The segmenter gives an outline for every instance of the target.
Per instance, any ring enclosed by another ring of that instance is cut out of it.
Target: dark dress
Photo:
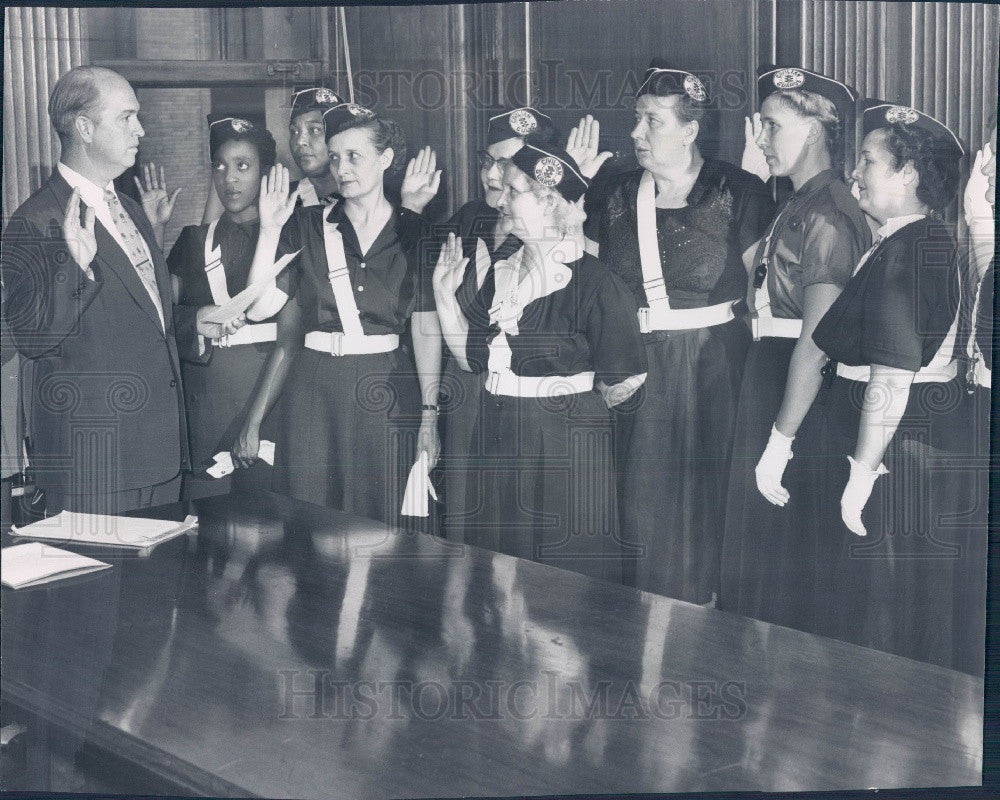
[[[738,317],[722,324],[684,330],[658,331],[642,334],[650,370],[642,394],[616,414],[622,536],[635,547],[636,562],[630,564],[626,581],[646,590],[696,603],[709,603],[717,590],[719,551],[725,508],[732,432],[741,375],[750,337],[745,323]],[[760,237],[773,215],[773,203],[762,181],[727,162],[706,159],[683,208],[655,210],[660,262],[671,309],[694,309],[737,300],[740,314],[747,281],[741,254]],[[591,216],[588,233],[600,245],[600,258],[629,288],[631,316],[647,303],[637,233],[637,194],[642,171],[626,174],[614,182]]]
[[[466,480],[469,470],[468,458],[483,387],[483,375],[463,370],[446,346],[442,379],[441,404],[443,430],[441,468],[444,480],[444,535],[452,541],[463,542],[466,492]],[[464,204],[439,232],[446,237],[448,232],[454,232],[462,241],[463,255],[469,259],[463,281],[456,295],[463,311],[468,312],[481,285],[482,276],[477,271],[477,252],[484,252],[489,258],[490,265],[513,254],[521,245],[517,237],[507,236],[497,249],[493,251],[494,229],[499,212],[480,199]]]
[[[280,406],[280,430],[276,455],[276,488],[295,498],[400,525],[400,512],[406,479],[415,459],[420,417],[420,396],[415,364],[403,351],[336,356],[303,347],[295,357],[286,380]],[[336,332],[344,330],[329,280],[323,233],[323,215],[340,226],[346,261],[363,331],[366,335],[403,334],[414,312],[435,311],[429,271],[419,269],[419,248],[427,230],[417,214],[397,207],[366,253],[362,253],[353,227],[342,205],[298,207],[282,231],[278,255],[303,249],[279,285],[298,306],[304,331]]]
[[[840,519],[839,500],[850,474],[846,456],[855,452],[866,382],[836,377],[830,397],[832,441],[837,456],[832,477],[838,512],[821,520],[824,531],[840,548],[832,571],[835,591],[825,609],[822,633],[851,642],[982,676],[985,630],[986,530],[972,521],[979,490],[969,471],[973,428],[960,379],[921,382],[918,372],[903,416],[882,460],[890,473],[879,478],[861,517],[868,533],[863,539],[850,532]],[[813,339],[833,359],[848,365],[876,364],[916,372],[930,363],[941,348],[954,368],[954,345],[946,339],[958,315],[960,278],[956,248],[950,227],[926,216],[889,235],[854,276],[818,326]]]
[[[483,391],[472,439],[466,503],[465,543],[575,571],[597,579],[621,581],[622,549],[617,523],[610,414],[597,389],[555,397],[511,397]],[[591,371],[608,386],[647,371],[636,318],[627,288],[593,256],[585,255],[565,265],[571,275],[562,277],[560,289],[526,303],[517,324],[517,334],[506,334],[511,353],[510,370],[519,377],[571,376]],[[469,312],[468,359],[473,369],[488,379],[489,347],[502,331],[488,316],[494,302],[496,269],[491,269]]]
[[[773,505],[762,496],[756,484],[755,468],[765,448],[784,396],[790,361],[797,339],[767,337],[751,343],[740,391],[722,550],[720,608],[778,624],[815,632],[818,608],[829,601],[829,567],[834,556],[815,520],[839,510],[839,495],[833,499],[827,474],[836,460],[831,455],[827,441],[826,388],[821,390],[797,431],[782,483],[791,496],[784,508]],[[845,285],[859,259],[871,244],[868,222],[842,180],[831,169],[812,177],[786,202],[776,218],[766,279],[773,317],[802,319],[805,287],[814,284]],[[758,265],[765,254],[762,240],[753,262]]]
[[[214,479],[204,471],[213,465],[216,453],[230,450],[244,422],[260,375],[274,342],[257,342],[224,347],[214,346],[208,363],[181,363],[193,468],[185,477],[182,494],[187,499],[225,494],[234,491],[250,493],[270,490],[272,468],[261,459],[248,469],[237,469],[228,476]],[[180,305],[199,307],[215,304],[205,269],[205,239],[209,225],[185,226],[167,258],[169,270],[181,280]],[[218,221],[213,245],[220,247],[228,292],[231,297],[246,288],[258,237],[259,223],[235,223],[226,213]],[[261,427],[260,440],[274,440],[273,415],[268,415]]]

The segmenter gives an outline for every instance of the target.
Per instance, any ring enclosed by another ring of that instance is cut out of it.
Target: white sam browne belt
[[[335,223],[329,221],[324,213],[323,227],[324,245],[328,272],[327,276],[344,332],[329,332],[313,331],[306,334],[304,343],[307,348],[334,356],[357,355],[389,352],[399,348],[399,336],[395,334],[369,335],[364,333],[346,261],[342,237]]]
[[[509,370],[488,372],[484,388],[493,395],[518,397],[548,398],[589,392],[594,388],[595,372],[584,372],[566,376],[519,376]]]
[[[221,246],[212,248],[218,223],[217,219],[208,226],[204,246],[204,268],[213,302],[217,305],[222,305],[231,299],[228,288],[222,256]],[[276,323],[247,324],[231,334],[210,340],[213,346],[223,348],[246,344],[273,342],[276,340],[277,328]]]
[[[733,307],[737,301],[730,301],[706,307],[687,309],[672,308],[666,289],[658,245],[655,212],[655,184],[652,176],[647,170],[641,176],[637,194],[637,237],[643,280],[643,286],[648,306],[638,309],[638,318],[641,334],[656,331],[684,330],[708,327],[723,324],[735,319]]]

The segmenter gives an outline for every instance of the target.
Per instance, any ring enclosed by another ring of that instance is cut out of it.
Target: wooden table
[[[358,798],[625,792],[822,789],[980,784],[981,776],[983,682],[972,676],[641,592],[422,535],[387,530],[377,523],[275,496],[217,498],[197,503],[199,533],[161,545],[149,558],[121,558],[112,570],[45,588],[2,592],[3,698],[159,776],[186,793],[312,798]],[[165,507],[163,515],[181,518],[186,508]]]

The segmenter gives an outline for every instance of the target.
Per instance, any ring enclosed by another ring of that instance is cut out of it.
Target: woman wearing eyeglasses
[[[637,93],[632,138],[641,169],[611,180],[605,196],[597,201],[588,226],[602,262],[628,285],[633,302],[630,313],[638,318],[650,371],[643,389],[615,415],[623,540],[631,550],[634,573],[625,579],[641,589],[700,604],[710,604],[717,590],[719,551],[737,392],[750,335],[740,317],[747,278],[740,255],[760,236],[773,215],[773,202],[760,179],[730,164],[702,155],[700,143],[712,134],[708,120],[711,104],[706,88],[695,75],[653,61]]]
[[[857,261],[871,243],[870,227],[843,179],[843,130],[853,123],[856,92],[844,84],[806,69],[764,66],[758,76],[762,126],[756,139],[772,175],[789,178],[794,191],[754,250],[748,265],[751,275],[749,300],[754,341],[748,355],[741,386],[723,544],[720,607],[759,619],[809,631],[816,631],[818,607],[830,600],[829,570],[835,554],[817,522],[831,503],[828,473],[833,467],[824,442],[826,419],[822,369],[827,359],[811,338],[814,327],[845,286]]]
[[[515,254],[492,265],[468,312],[462,310],[455,296],[468,268],[460,244],[451,233],[435,268],[434,291],[445,337],[461,367],[475,371],[484,382],[469,457],[465,542],[614,582],[622,580],[622,555],[616,515],[609,408],[626,401],[645,379],[645,355],[625,284],[584,250],[582,198],[589,184],[567,152],[529,137],[504,168],[499,205],[504,226],[524,244]]]
[[[483,197],[464,204],[444,226],[460,239],[463,258],[469,259],[462,281],[455,296],[463,312],[468,313],[493,264],[512,255],[523,243],[503,225],[497,206],[501,195],[504,167],[523,145],[525,136],[530,135],[547,144],[555,145],[556,133],[551,118],[532,107],[521,107],[491,117],[488,122],[486,148],[477,154],[480,181],[483,188]],[[469,470],[467,460],[483,385],[482,376],[462,369],[448,349],[442,379],[442,412],[444,426],[442,440],[442,467],[445,495],[444,533],[450,540],[464,542],[463,524],[465,517],[466,483]]]

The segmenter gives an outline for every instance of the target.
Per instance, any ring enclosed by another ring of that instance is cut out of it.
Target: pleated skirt
[[[279,406],[279,437],[276,450],[275,490],[301,500],[397,525],[410,520],[399,516],[406,480],[414,461],[419,423],[419,389],[412,366],[406,369],[399,351],[384,353],[335,357],[305,348],[295,356]]]
[[[883,459],[890,473],[878,479],[861,517],[868,534],[860,538],[844,527],[839,514],[839,498],[850,474],[846,455],[854,452],[865,383],[836,378],[831,393],[831,417],[834,447],[839,455],[833,475],[838,503],[837,514],[824,519],[826,532],[838,548],[833,571],[834,588],[823,633],[849,642],[982,676],[984,661],[987,532],[985,522],[989,464],[976,451],[973,403],[958,382],[913,384],[905,413]]]
[[[839,513],[839,496],[829,474],[839,464],[836,453],[830,450],[828,413],[829,383],[825,383],[798,430],[793,445],[793,457],[787,464],[782,483],[791,496],[785,507],[774,506],[762,496],[756,484],[755,467],[766,446],[783,399],[791,356],[797,341],[793,339],[765,338],[750,345],[739,401],[722,549],[720,608],[765,621],[818,633],[821,613],[831,599],[831,570],[837,548],[818,521]]]
[[[744,322],[735,320],[726,324],[703,329],[646,335],[648,374],[642,393],[616,412],[622,537],[627,544],[626,582],[648,591],[696,603],[709,603],[718,588],[720,545],[726,510],[724,500],[728,485],[732,439],[740,380],[750,335]]]
[[[466,500],[461,519],[465,543],[584,574],[595,579],[620,582],[622,571],[622,545],[617,524],[611,423],[608,410],[597,391],[553,398],[520,398],[495,396],[485,391],[481,393],[466,476]]]

